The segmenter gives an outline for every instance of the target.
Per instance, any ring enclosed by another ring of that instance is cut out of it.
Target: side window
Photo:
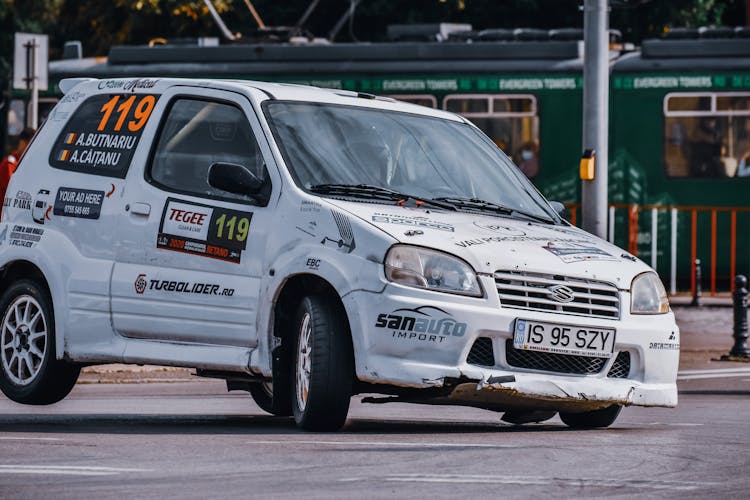
[[[496,145],[508,155],[527,177],[534,178],[539,174],[539,118],[536,97],[532,95],[449,95],[444,98],[444,109],[462,115],[470,120],[494,141]]]
[[[750,176],[750,93],[671,93],[664,97],[664,164],[667,177],[717,178]]]
[[[56,168],[90,174],[121,178],[125,177],[144,128],[150,117],[159,96],[147,94],[100,94],[89,98],[80,105],[66,124],[55,143],[50,156],[50,164]]]
[[[255,203],[251,198],[217,189],[208,184],[209,167],[216,162],[232,163],[244,166],[262,180],[267,180],[268,175],[259,147],[246,116],[242,110],[230,104],[195,99],[181,98],[172,103],[162,127],[149,172],[151,181],[172,191],[208,197]]]

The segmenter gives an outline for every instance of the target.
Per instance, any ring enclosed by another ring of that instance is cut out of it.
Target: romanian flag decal
[[[58,157],[58,161],[67,161],[70,156],[70,150],[62,150]]]
[[[67,144],[72,144],[74,143],[76,139],[78,134],[74,133],[68,133],[66,137],[64,142]]]

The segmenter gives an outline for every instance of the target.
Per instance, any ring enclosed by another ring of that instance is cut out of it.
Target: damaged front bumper
[[[671,313],[656,316],[632,316],[624,310],[619,320],[564,315],[545,312],[502,308],[497,297],[489,296],[482,299],[452,297],[448,304],[440,293],[430,293],[389,285],[382,294],[364,292],[346,297],[345,302],[352,326],[357,374],[359,381],[384,387],[383,393],[400,394],[397,400],[423,403],[468,405],[498,411],[524,411],[545,410],[579,412],[595,410],[613,405],[674,407],[677,403],[676,377],[679,360],[679,331]],[[609,359],[598,373],[580,374],[555,373],[541,368],[509,366],[505,349],[510,348],[514,322],[519,318],[548,322],[570,323],[617,330],[614,353],[628,352],[629,368],[624,376],[611,377],[610,370],[615,358]],[[494,366],[478,366],[467,361],[470,350],[480,336],[491,340],[494,353]],[[414,326],[421,317],[443,322],[428,325],[428,332],[423,332]],[[628,293],[622,292],[624,305],[629,303]]]

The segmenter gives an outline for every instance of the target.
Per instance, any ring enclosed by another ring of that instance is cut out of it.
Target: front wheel
[[[348,323],[340,310],[327,298],[315,295],[305,297],[300,304],[295,321],[296,346],[294,360],[292,364],[292,379],[294,388],[292,396],[292,408],[296,423],[304,429],[316,431],[334,431],[340,429],[346,421],[350,402],[353,378],[353,357]]]
[[[39,405],[51,404],[60,401],[71,391],[77,380],[81,368],[56,359],[55,347],[54,320],[51,302],[45,290],[35,281],[21,280],[12,284],[0,297],[0,312],[2,320],[0,327],[0,389],[10,399],[19,403]]]
[[[606,408],[580,413],[570,413],[560,412],[559,415],[562,421],[570,427],[579,429],[590,428],[603,428],[608,427],[615,422],[622,408],[620,405],[613,405]]]

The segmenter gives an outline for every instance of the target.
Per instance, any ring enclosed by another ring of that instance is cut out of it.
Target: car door
[[[133,338],[232,346],[252,346],[256,344],[256,317],[266,236],[273,218],[273,207],[252,197],[219,190],[208,184],[209,167],[218,162],[242,165],[264,181],[267,195],[280,188],[276,169],[271,167],[272,157],[249,99],[240,93],[203,88],[179,87],[161,98],[167,102],[149,155],[130,168],[122,213],[119,217],[115,258],[111,287],[113,326],[120,335]]]

